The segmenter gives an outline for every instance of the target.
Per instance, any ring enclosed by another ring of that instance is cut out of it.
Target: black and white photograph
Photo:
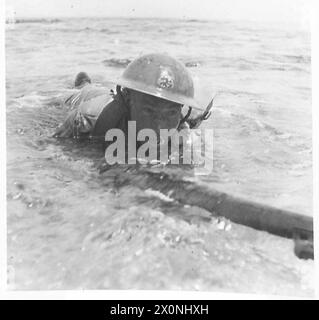
[[[84,292],[135,291],[177,292],[177,297],[186,292],[213,294],[231,294],[314,299],[315,295],[314,217],[316,192],[314,188],[314,137],[312,86],[312,42],[311,1],[291,0],[163,0],[159,1],[135,0],[5,0],[4,34],[3,117],[2,134],[4,138],[4,208],[1,212],[5,241],[6,292]]]

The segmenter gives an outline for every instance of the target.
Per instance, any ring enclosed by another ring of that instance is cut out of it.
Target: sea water
[[[49,98],[70,92],[76,73],[86,71],[95,83],[109,87],[109,81],[118,78],[129,62],[143,54],[153,52],[167,53],[184,62],[194,78],[196,97],[204,108],[215,94],[213,115],[202,126],[214,130],[214,168],[209,174],[196,177],[198,182],[239,197],[312,216],[312,145],[310,32],[297,28],[246,22],[157,19],[99,19],[23,20],[6,26],[6,69],[8,244],[9,287],[15,289],[172,289],[205,290],[311,295],[313,291],[313,261],[300,261],[293,255],[293,242],[219,219],[212,219],[210,213],[197,207],[185,206],[153,190],[144,190],[129,183],[127,176],[119,169],[100,175],[97,168],[104,154],[100,146],[71,140],[59,141],[51,137],[54,130],[66,117],[68,110],[57,104],[46,104]]]

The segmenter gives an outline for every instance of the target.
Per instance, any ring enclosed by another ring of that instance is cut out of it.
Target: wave
[[[122,68],[127,66],[132,60],[127,58],[113,58],[109,59],[106,59],[102,61],[103,64],[107,66],[114,67]],[[186,61],[188,62],[184,62],[185,66],[189,68],[197,67],[201,66],[202,62],[196,61]]]
[[[127,66],[131,61],[131,59],[122,58],[124,59],[116,58],[110,58],[112,59],[107,59],[102,61],[103,64],[107,66],[122,68]]]
[[[98,30],[98,31],[102,33],[113,34],[118,34],[121,32],[117,30],[112,30],[107,28],[103,28]],[[96,31],[95,29],[94,31]]]
[[[275,66],[267,68],[270,70],[277,71],[286,71],[299,72],[310,73],[311,71],[310,69],[308,70],[304,68],[296,66],[292,66],[280,65],[279,66]]]
[[[268,53],[266,52],[261,55],[262,58],[270,59],[271,61],[279,63],[283,63],[302,64],[310,64],[311,62],[311,56],[307,55],[301,55],[303,54],[298,55],[288,54],[280,54]]]
[[[63,21],[59,19],[46,19],[42,18],[40,19],[8,19],[6,20],[6,24],[16,24],[33,23],[57,23]]]
[[[282,56],[294,63],[303,63],[307,64],[311,63],[311,56],[305,55],[284,55]]]
[[[187,61],[189,62],[185,62],[185,66],[190,68],[191,67],[197,67],[201,66],[202,62],[196,61]]]
[[[261,71],[265,70],[280,71],[285,71],[302,72],[309,73],[310,69],[308,63],[304,63],[298,62],[300,63],[289,61],[277,61],[261,60],[257,61],[249,60],[241,58],[234,59],[229,59],[229,61],[221,62],[222,60],[219,62],[219,66],[226,69],[233,68],[240,70],[256,70]],[[295,59],[302,59],[307,60],[307,58],[296,57]]]
[[[186,19],[185,22],[188,23],[206,23],[211,21],[207,20],[202,19],[204,20],[198,19]]]
[[[74,33],[89,32],[98,33],[96,32],[111,34],[119,34],[122,32],[115,30],[108,29],[106,28],[101,28],[103,29],[89,27],[79,28],[71,28],[64,27],[60,28],[56,28],[55,31],[56,31],[64,33]]]
[[[238,128],[240,135],[245,136],[256,136],[256,135],[265,141],[272,143],[275,141],[282,143],[287,146],[295,148],[295,151],[300,152],[306,152],[309,148],[309,143],[305,142],[305,138],[296,132],[288,131],[280,129],[276,126],[256,117],[234,112],[233,111],[216,106],[215,109],[225,118],[224,121],[229,121],[229,126],[233,126]],[[239,92],[231,92],[231,94],[238,95],[245,94],[254,96],[254,94],[242,92],[238,91]]]

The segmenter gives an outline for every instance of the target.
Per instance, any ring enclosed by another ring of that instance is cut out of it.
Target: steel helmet
[[[175,59],[165,54],[148,54],[140,57],[131,62],[117,82],[117,85],[171,101],[192,107],[199,108],[198,104],[194,98],[194,87],[192,77],[184,65]]]

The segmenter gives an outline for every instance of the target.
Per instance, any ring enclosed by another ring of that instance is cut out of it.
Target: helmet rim
[[[124,71],[122,75],[115,81],[111,81],[111,83],[147,94],[170,101],[189,106],[201,110],[198,103],[194,97],[194,85],[191,75],[184,65],[184,64],[172,57],[166,54],[151,54],[143,55],[131,62]]]
[[[187,106],[191,107],[195,109],[202,110],[199,105],[195,98],[187,97],[174,93],[165,91],[160,89],[154,90],[151,86],[147,86],[143,83],[140,83],[136,81],[131,81],[121,77],[116,81],[111,81],[111,83],[121,86],[121,87],[137,91],[146,94],[159,98],[169,101],[170,101]]]

